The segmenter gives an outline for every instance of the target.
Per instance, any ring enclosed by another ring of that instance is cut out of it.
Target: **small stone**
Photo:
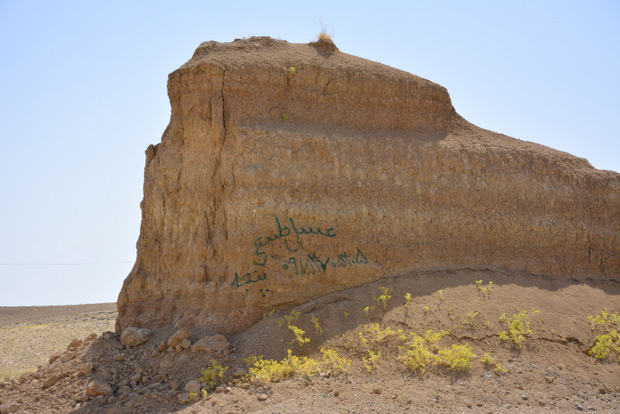
[[[19,379],[19,381],[20,383],[24,383],[30,381],[33,377],[33,373],[29,372],[22,374]]]
[[[185,384],[184,390],[188,393],[192,393],[199,394],[201,390],[201,385],[199,381],[197,380],[191,380]]]
[[[337,397],[341,394],[337,391],[334,391],[334,396]]]
[[[259,394],[257,397],[258,401],[266,401],[269,397],[268,395],[263,393],[264,394]]]
[[[19,410],[19,406],[17,403],[13,402],[12,403],[8,403],[3,405],[0,405],[0,413],[3,414],[10,414],[18,411]]]
[[[587,410],[592,411],[597,411],[597,408],[592,406],[591,406],[587,408],[589,409]]]
[[[55,374],[45,379],[42,386],[45,389],[49,388],[58,382],[61,379]]]
[[[189,397],[188,393],[182,393],[177,395],[177,400],[179,404],[186,404],[189,399]]]
[[[82,340],[77,339],[73,339],[70,343],[67,348],[69,350],[75,350],[82,344]]]
[[[582,411],[584,410],[584,407],[580,404],[576,403],[575,406],[577,410]]]
[[[377,394],[381,394],[382,393],[382,389],[379,387],[374,387],[373,389],[373,393]]]
[[[107,396],[112,394],[113,390],[111,386],[107,383],[103,381],[99,380],[95,380],[88,384],[86,389],[86,393],[91,396]]]
[[[79,369],[79,372],[84,375],[86,376],[91,374],[93,371],[93,366],[91,362],[87,362],[87,363],[82,364]]]
[[[70,361],[74,359],[75,355],[74,353],[70,352],[66,352],[60,357],[60,361],[63,363],[69,362]]]
[[[191,348],[191,341],[188,339],[184,339],[178,346],[183,350],[187,350]]]
[[[179,385],[177,381],[175,380],[174,380],[170,382],[170,387],[172,390],[176,390],[179,389]]]
[[[182,328],[176,332],[169,338],[168,343],[168,347],[175,349],[184,339],[190,339],[192,335],[190,331],[184,328]]]
[[[121,334],[120,340],[122,345],[128,348],[131,347],[140,345],[146,342],[152,335],[152,331],[145,328],[127,327]]]
[[[528,400],[529,398],[526,394],[522,394],[521,397],[523,400]]]
[[[204,337],[197,341],[191,348],[192,352],[221,353],[228,349],[228,347],[231,345],[223,335],[216,335],[212,336]]]
[[[131,393],[131,389],[129,386],[125,385],[122,386],[117,389],[117,394],[120,395],[126,395]]]
[[[84,402],[88,400],[88,395],[87,395],[84,393],[78,393],[74,398],[76,402]]]
[[[62,352],[57,352],[53,354],[52,354],[49,359],[48,363],[51,364],[55,361],[59,359],[62,355]]]
[[[165,351],[166,347],[165,343],[163,342],[162,342],[158,345],[157,350],[158,352],[162,352]]]

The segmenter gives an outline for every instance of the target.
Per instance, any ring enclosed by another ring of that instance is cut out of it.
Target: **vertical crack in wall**
[[[222,107],[222,124],[224,131],[224,142],[225,138],[227,129],[226,120],[226,108],[225,95],[224,91],[225,85],[226,70],[224,68],[222,75],[222,81],[220,90]]]
[[[211,222],[213,227],[211,234],[211,244],[213,251],[212,263],[224,263],[221,251],[223,241],[228,238],[226,227],[226,215],[223,205],[223,199],[225,195],[225,181],[222,171],[222,157],[230,123],[227,119],[226,96],[226,70],[222,67],[220,91],[221,109],[221,127],[216,148],[217,153],[215,159],[215,164],[213,168],[213,182],[212,209],[213,218]],[[218,290],[225,286],[225,279],[226,271],[216,266],[211,270],[211,276]]]

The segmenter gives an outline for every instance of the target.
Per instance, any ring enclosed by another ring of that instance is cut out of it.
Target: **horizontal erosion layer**
[[[235,59],[224,59],[221,54],[228,56],[230,46],[223,52],[199,53],[182,67],[170,75],[168,87],[174,114],[195,112],[203,120],[221,121],[229,125],[254,125],[268,122],[325,125],[362,130],[405,130],[444,135],[448,133],[455,113],[447,90],[439,85],[411,74],[382,65],[337,52],[324,58],[309,45],[284,44],[276,47],[284,50],[265,56],[258,51],[236,50]]]

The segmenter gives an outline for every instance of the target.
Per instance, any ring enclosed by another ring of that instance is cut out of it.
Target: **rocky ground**
[[[36,370],[38,366],[47,363],[50,355],[54,352],[64,348],[73,338],[84,338],[93,332],[102,332],[114,329],[115,320],[117,313],[115,303],[106,303],[93,305],[22,307],[0,307],[0,382],[16,378],[25,372]]]
[[[620,283],[543,277],[497,269],[462,269],[449,271],[426,272],[384,280],[319,298],[293,309],[264,315],[263,320],[240,334],[226,338],[204,331],[185,332],[181,327],[163,329],[153,332],[130,330],[121,335],[109,332],[68,343],[39,369],[0,386],[0,412],[41,413],[69,412],[82,413],[288,413],[513,412],[582,411],[615,412],[620,404],[620,364],[614,351],[603,361],[587,355],[602,327],[593,330],[588,316],[620,312]],[[332,349],[352,361],[345,374],[322,368],[314,375],[298,375],[279,382],[247,378],[247,357],[262,355],[267,359],[283,360],[289,348],[294,355],[320,358],[320,347]],[[475,356],[463,370],[454,370],[429,360],[424,370],[413,370],[404,365],[403,357],[411,346],[411,331],[424,336],[426,331],[446,332],[434,348],[425,341],[434,356],[467,343]],[[503,313],[508,319],[521,313],[532,330],[519,346],[511,339],[501,340],[497,333],[508,330],[510,321],[499,319]],[[212,367],[214,360],[228,369],[206,395],[201,394],[201,369]],[[285,323],[288,315],[290,324],[304,330],[301,340],[311,339],[302,346]],[[495,364],[485,364],[481,360],[487,352]],[[371,352],[381,355],[372,362]],[[34,337],[39,331],[29,330]]]

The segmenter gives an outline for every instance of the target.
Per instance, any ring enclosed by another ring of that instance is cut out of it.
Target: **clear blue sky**
[[[244,36],[265,35],[299,43],[313,41],[325,21],[341,51],[402,69],[446,86],[458,113],[478,126],[559,149],[587,159],[597,168],[620,171],[620,1],[463,1],[262,1],[0,1],[0,306],[68,304],[114,301],[135,259],[135,245],[139,232],[145,148],[159,141],[171,115],[166,90],[167,75],[189,59],[201,41],[230,41]]]

